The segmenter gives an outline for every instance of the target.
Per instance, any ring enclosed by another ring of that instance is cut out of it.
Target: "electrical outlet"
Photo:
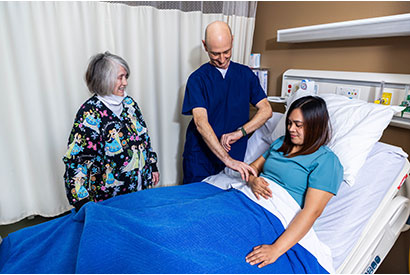
[[[336,94],[342,95],[346,96],[351,99],[359,99],[360,95],[360,88],[356,87],[341,86],[337,86],[336,89]]]

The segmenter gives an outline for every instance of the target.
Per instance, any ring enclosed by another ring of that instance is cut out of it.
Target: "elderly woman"
[[[287,127],[285,135],[273,142],[269,149],[264,154],[250,165],[260,173],[259,177],[250,176],[248,183],[258,200],[261,196],[266,199],[272,196],[272,192],[269,186],[269,181],[279,184],[292,196],[299,205],[301,209],[278,239],[274,240],[272,244],[265,244],[257,246],[246,256],[246,261],[252,265],[256,265],[260,268],[275,262],[281,256],[302,239],[322,212],[332,196],[336,194],[343,179],[343,168],[338,158],[326,145],[330,138],[329,117],[325,101],[319,97],[308,96],[299,99],[292,103],[288,111],[286,119]]]
[[[80,108],[76,115],[69,139],[67,152],[63,158],[66,168],[64,176],[66,191],[69,202],[78,210],[87,202],[91,201],[98,202],[119,195],[137,191],[151,187],[159,182],[159,174],[157,166],[157,154],[153,151],[147,129],[138,105],[125,91],[128,84],[127,80],[130,74],[129,66],[125,60],[118,56],[105,52],[92,57],[85,74],[85,78],[89,91],[94,94]]]

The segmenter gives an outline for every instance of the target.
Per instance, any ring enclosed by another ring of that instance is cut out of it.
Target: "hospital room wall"
[[[410,36],[399,37],[335,41],[292,44],[276,42],[276,30],[303,26],[336,22],[399,14],[410,13],[410,1],[404,1],[371,1],[361,2],[351,1],[347,2],[331,1],[315,2],[311,1],[301,2],[270,2],[260,1],[258,3],[252,53],[261,53],[261,67],[269,68],[268,95],[280,95],[282,73],[289,69],[305,69],[387,73],[410,74]],[[401,235],[377,273],[408,273],[408,258],[410,239],[410,230]],[[394,127],[388,127],[383,134],[382,141],[402,147],[406,152],[410,154],[410,130]],[[283,106],[272,103],[273,111],[284,111]]]

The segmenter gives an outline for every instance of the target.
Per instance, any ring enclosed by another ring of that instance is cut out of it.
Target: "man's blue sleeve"
[[[204,85],[199,77],[190,76],[187,83],[185,91],[184,102],[183,100],[182,114],[185,115],[192,115],[192,109],[196,108],[197,107],[202,107],[207,109],[207,105],[205,99],[204,93],[205,93]]]

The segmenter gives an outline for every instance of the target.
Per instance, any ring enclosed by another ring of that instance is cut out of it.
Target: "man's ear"
[[[206,45],[205,40],[202,40],[203,45],[206,52],[208,52],[207,46]]]

